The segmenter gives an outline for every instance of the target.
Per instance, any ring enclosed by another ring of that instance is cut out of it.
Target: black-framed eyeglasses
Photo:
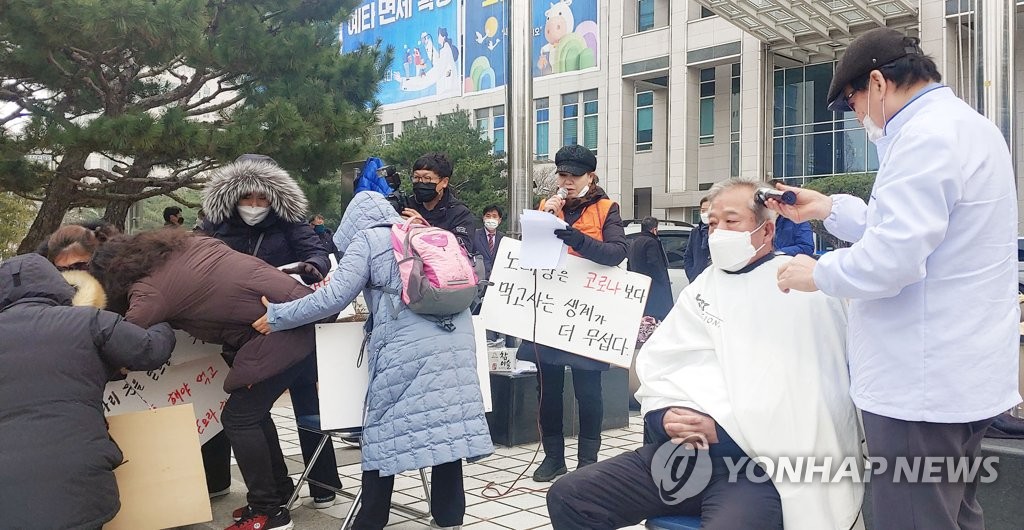
[[[440,182],[441,178],[435,179],[431,177],[413,174],[411,177],[412,182],[417,183],[429,183],[436,184]]]

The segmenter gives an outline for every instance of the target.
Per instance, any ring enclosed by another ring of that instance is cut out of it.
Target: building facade
[[[1005,128],[1019,168],[1024,147],[1024,135],[1012,134],[1012,123],[1023,123],[1024,78],[1018,57],[1024,57],[1024,38],[1020,38],[1022,2],[999,0],[1001,12],[978,13],[973,0],[626,0],[619,2],[598,2],[599,54],[596,67],[533,79],[533,152],[536,160],[549,160],[560,146],[577,142],[596,151],[601,185],[621,204],[624,217],[653,216],[695,222],[698,203],[713,183],[732,176],[781,179],[799,185],[817,177],[877,171],[878,157],[853,113],[828,112],[825,100],[836,62],[846,45],[863,32],[886,25],[920,38],[923,50],[937,60],[945,84]],[[459,109],[471,112],[482,134],[493,140],[495,153],[504,153],[507,144],[505,90],[500,89],[438,99],[427,104],[387,105],[380,115],[379,137],[386,142],[417,120],[431,120]],[[1005,97],[985,93],[1001,70],[1004,77],[994,82],[1007,91]]]

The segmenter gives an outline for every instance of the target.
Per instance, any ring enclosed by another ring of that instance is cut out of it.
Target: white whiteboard
[[[316,324],[316,335],[321,427],[326,430],[359,428],[363,425],[365,400],[369,382],[368,362],[365,356],[358,367],[357,362],[364,335],[362,322]],[[476,343],[476,362],[485,412],[490,412],[492,408],[485,331],[477,317],[473,318]]]

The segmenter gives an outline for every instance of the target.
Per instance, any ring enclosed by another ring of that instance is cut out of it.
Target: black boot
[[[585,438],[581,436],[578,439],[578,469],[590,464],[596,463],[598,459],[598,454],[601,444],[601,438]]]
[[[533,480],[536,482],[549,482],[553,480],[558,476],[563,475],[567,473],[564,456],[564,438],[560,435],[542,436],[542,443],[545,454],[543,461],[533,474]]]

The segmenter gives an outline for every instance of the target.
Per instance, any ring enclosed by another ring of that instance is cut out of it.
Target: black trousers
[[[463,525],[466,505],[462,469],[462,460],[432,466],[430,478],[430,487],[431,495],[430,512],[436,523],[442,527]],[[362,489],[361,506],[353,523],[353,530],[380,530],[386,526],[389,519],[394,482],[394,476],[380,476],[377,471],[364,471],[362,475]]]
[[[301,362],[262,382],[233,391],[230,395],[222,413],[222,421],[241,473],[248,489],[247,500],[251,507],[260,513],[275,513],[288,499],[294,486],[289,476],[275,426],[270,411],[274,403],[284,392],[312,364],[315,368],[315,356],[311,354]]]
[[[871,503],[875,530],[943,530],[947,529],[984,530],[983,513],[976,496],[980,473],[972,481],[910,482],[903,476],[899,482],[895,481],[896,459],[900,457],[958,457],[979,458],[982,438],[994,418],[964,424],[946,424],[897,420],[863,411],[862,415],[870,458],[883,458],[887,463],[887,471],[871,478]],[[946,467],[941,466],[944,476]]]
[[[229,488],[231,483],[231,465],[230,461],[231,447],[226,433],[222,431],[208,440],[201,448],[208,492],[212,494]]]
[[[598,530],[618,528],[635,525],[648,518],[669,515],[683,515],[700,516],[702,530],[773,529],[782,530],[782,511],[780,498],[772,482],[765,477],[763,482],[751,482],[745,472],[739,472],[737,482],[730,482],[728,468],[723,464],[715,464],[708,484],[702,492],[677,504],[671,505],[662,501],[659,488],[652,476],[652,460],[660,445],[650,444],[640,448],[574,471],[556,481],[547,493],[547,504],[551,523],[555,530],[585,529]]]
[[[579,419],[580,425],[579,436],[583,438],[598,439],[602,431],[603,407],[601,384],[601,371],[574,369],[571,370],[575,395],[579,409]],[[540,401],[540,422],[543,436],[561,436],[563,432],[563,416],[564,366],[540,363],[538,367],[538,377],[541,390]]]
[[[208,489],[210,493],[221,491],[229,487],[231,482],[230,460],[231,448],[226,433],[221,432],[202,445],[202,454]],[[316,385],[317,377],[315,361],[311,366],[306,364],[299,376],[288,388],[296,417],[319,414],[319,400]],[[337,470],[336,456],[332,442],[329,438],[309,475],[310,479],[341,489],[341,483]],[[298,436],[304,462],[307,466],[321,438],[314,433],[299,429]],[[325,497],[334,493],[330,490],[310,484],[310,497]]]
[[[315,361],[306,365],[292,384],[288,388],[292,403],[295,416],[319,415],[320,411],[317,387],[317,371]],[[341,489],[341,483],[338,472],[335,452],[332,439],[328,439],[309,475],[310,479]],[[304,464],[308,465],[322,436],[299,428],[298,436]],[[327,497],[335,493],[324,488],[309,484],[310,497]]]

